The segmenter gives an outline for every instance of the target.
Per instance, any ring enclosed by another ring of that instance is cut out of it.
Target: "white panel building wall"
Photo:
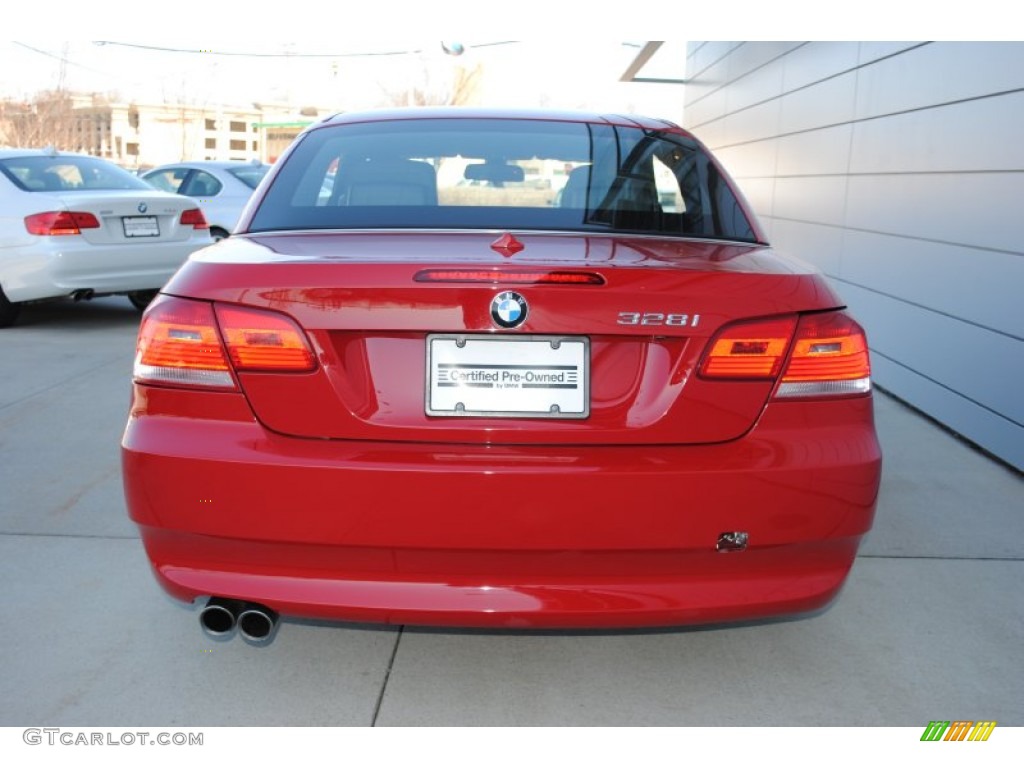
[[[817,265],[830,278],[869,333],[875,381],[883,387],[1019,469],[1024,469],[1024,43],[696,42],[688,48],[685,124],[717,154],[752,203],[774,246]]]

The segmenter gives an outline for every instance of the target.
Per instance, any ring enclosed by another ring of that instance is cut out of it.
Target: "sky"
[[[410,87],[444,90],[458,68],[481,71],[476,97],[483,106],[578,108],[658,114],[652,116],[680,119],[681,93],[678,86],[620,83],[619,78],[644,43],[589,39],[518,41],[477,37],[448,41],[420,38],[362,41],[235,41],[212,47],[200,40],[142,42],[132,36],[112,36],[103,40],[25,39],[0,44],[0,72],[19,74],[0,80],[0,95],[25,98],[42,89],[63,88],[152,103],[181,102],[211,106],[277,102],[342,110],[383,106]],[[649,69],[658,76],[683,77],[685,66],[685,43],[667,44]],[[457,57],[446,53],[444,46],[463,50]]]
[[[1005,31],[1006,7],[995,0],[973,0],[969,11],[919,0],[864,0],[826,12],[820,0],[716,0],[712,3],[647,0],[641,5],[596,3],[592,0],[385,0],[321,4],[259,0],[226,3],[209,0],[176,0],[159,8],[126,0],[100,0],[83,13],[80,1],[47,0],[44,12],[28,3],[8,4],[4,11],[5,29],[27,37],[0,42],[0,96],[25,96],[60,83],[74,90],[116,94],[127,100],[244,106],[255,102],[289,101],[301,105],[346,110],[377,106],[409,84],[446,81],[456,67],[483,67],[483,87],[478,97],[484,106],[577,108],[632,112],[680,121],[683,93],[681,86],[619,83],[619,77],[645,39],[680,40],[998,39]],[[685,74],[684,42],[667,45],[642,75],[681,79]],[[466,53],[456,58],[443,53],[441,40],[463,43]]]

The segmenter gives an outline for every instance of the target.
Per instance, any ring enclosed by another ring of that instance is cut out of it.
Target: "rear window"
[[[269,170],[269,166],[249,166],[228,169],[230,173],[251,189],[255,189],[259,183]]]
[[[148,172],[142,176],[143,180],[154,187],[163,191],[174,193],[178,193],[182,184],[189,173],[189,169],[177,167]]]
[[[145,182],[127,171],[113,164],[97,158],[81,156],[59,156],[35,155],[0,160],[0,171],[22,190],[33,192],[57,192],[83,190],[130,190],[151,188]]]
[[[284,163],[247,229],[252,232],[300,229],[437,228],[523,229],[620,232],[755,241],[755,235],[740,205],[715,164],[692,139],[670,132],[601,124],[535,120],[429,118],[325,126],[304,135]]]

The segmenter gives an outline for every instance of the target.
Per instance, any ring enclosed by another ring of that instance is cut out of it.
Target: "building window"
[[[214,131],[217,129],[216,120],[207,118],[205,120],[205,129],[209,131]]]
[[[244,133],[246,130],[246,123],[242,121],[230,121],[230,131],[234,133],[235,132],[240,132]]]
[[[126,142],[126,154],[130,156],[139,156],[139,144],[135,142]]]
[[[205,149],[216,149],[216,139],[212,138],[205,138]]]
[[[244,151],[247,149],[247,142],[244,140],[231,139],[230,142],[230,151],[237,151],[239,150]]]

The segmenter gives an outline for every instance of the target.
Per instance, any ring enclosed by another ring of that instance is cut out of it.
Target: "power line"
[[[75,67],[108,77],[116,77],[113,74],[84,65],[78,63],[67,58],[66,53],[61,54],[57,54],[37,48],[22,42],[16,41],[11,41],[12,44],[43,56],[55,59],[65,65],[69,64]]]
[[[425,48],[398,50],[337,53],[298,53],[282,52],[278,53],[256,52],[236,52],[211,49],[195,49],[148,45],[115,41],[93,41],[96,46],[114,46],[158,52],[181,54],[199,54],[228,57],[300,59],[305,58],[333,58],[384,57],[423,54]],[[465,44],[464,49],[491,47],[512,44],[520,41],[494,41],[476,44]]]

